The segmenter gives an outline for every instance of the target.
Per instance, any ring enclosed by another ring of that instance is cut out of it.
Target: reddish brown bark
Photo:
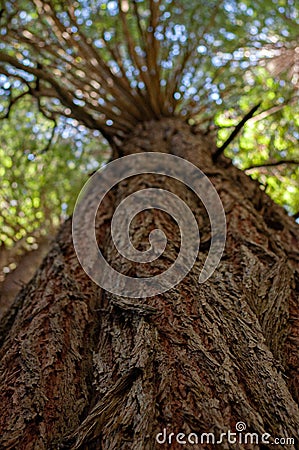
[[[6,275],[0,279],[0,317],[10,308],[16,296],[20,291],[31,279],[41,264],[43,259],[49,251],[50,245],[50,241],[49,237],[37,238],[38,248],[33,250],[28,251],[15,248],[17,245],[12,249],[7,251],[3,251],[4,255],[0,265],[1,269],[13,262],[16,263],[17,267]]]
[[[163,228],[170,241],[162,257],[154,264],[138,265],[122,259],[117,253],[109,238],[110,219],[116,204],[131,192],[146,186],[165,187],[181,197],[194,211],[200,228],[202,244],[197,263],[184,281],[165,294],[145,299],[121,298],[102,291],[85,275],[76,258],[72,245],[70,220],[64,225],[53,247],[36,276],[21,294],[2,324],[3,332],[0,419],[2,448],[17,449],[128,449],[181,448],[181,444],[159,445],[154,438],[166,427],[168,433],[221,433],[234,428],[237,421],[246,422],[248,431],[297,439],[299,423],[298,394],[298,279],[298,226],[285,212],[268,198],[257,183],[238,170],[223,156],[214,164],[212,160],[213,145],[206,137],[192,134],[191,129],[177,118],[140,124],[121,150],[124,155],[147,150],[170,153],[188,159],[209,176],[221,197],[227,217],[228,231],[226,249],[219,268],[206,283],[198,286],[197,279],[207,254],[210,231],[208,218],[200,202],[180,183],[152,176],[140,179],[136,177],[122,184],[107,197],[97,220],[98,240],[107,258],[115,268],[131,276],[147,276],[164,270],[175,260],[181,240],[176,225],[164,212],[148,211],[138,215],[132,224],[132,239],[136,248],[147,248],[149,232],[154,228]],[[239,444],[239,449],[273,447]],[[215,448],[212,443],[184,448]],[[218,448],[236,448],[236,444],[228,444]],[[295,449],[298,442],[286,448]]]

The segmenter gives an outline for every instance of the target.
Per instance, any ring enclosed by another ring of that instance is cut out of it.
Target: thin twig
[[[279,105],[276,105],[268,109],[263,111],[250,119],[250,123],[254,123],[258,121],[262,120],[267,117],[278,112],[284,108],[285,106],[290,105],[294,103],[298,100],[298,96],[295,96],[290,99]]]
[[[250,119],[261,104],[261,102],[260,102],[252,108],[243,118],[235,128],[227,140],[223,143],[221,147],[218,148],[215,152],[213,156],[213,161],[216,162],[220,156],[224,151],[241,130],[244,126],[246,122]]]
[[[251,170],[257,168],[269,167],[273,167],[286,164],[293,165],[299,165],[299,160],[287,159],[286,160],[274,161],[271,162],[271,161],[255,165],[252,165],[244,169],[246,171]]]

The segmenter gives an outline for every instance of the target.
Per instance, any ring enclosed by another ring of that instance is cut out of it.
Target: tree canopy
[[[59,113],[79,119],[91,128],[100,128],[108,134],[131,130],[137,120],[179,114],[202,123],[203,117],[213,117],[217,111],[237,106],[241,109],[240,98],[245,96],[254,102],[255,98],[264,101],[264,107],[291,102],[294,96],[293,87],[299,84],[296,62],[297,23],[298,13],[292,1],[241,2],[227,1],[210,1],[202,3],[190,1],[91,1],[69,2],[32,0],[22,2],[6,1],[2,10],[1,45],[0,61],[3,73],[8,76],[13,75],[23,83],[24,88],[39,100],[40,108],[53,117]],[[275,76],[280,75],[279,84],[269,81],[267,70]]]

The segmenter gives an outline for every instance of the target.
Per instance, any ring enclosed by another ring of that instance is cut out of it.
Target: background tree
[[[210,239],[209,220],[202,207],[185,188],[173,182],[148,177],[145,184],[170,189],[192,206],[199,224],[203,241],[197,263],[184,281],[166,294],[136,302],[104,293],[85,276],[73,252],[69,220],[62,228],[54,245],[32,282],[24,289],[2,321],[2,446],[6,448],[56,448],[63,445],[75,448],[155,448],[155,434],[165,427],[174,432],[223,432],[242,419],[256,433],[268,432],[274,437],[298,437],[298,229],[293,219],[267,197],[265,189],[277,196],[277,185],[284,186],[287,174],[291,193],[296,193],[298,121],[295,117],[298,77],[296,37],[297,10],[292,2],[247,2],[139,1],[99,1],[69,2],[33,0],[15,3],[6,0],[1,11],[0,65],[9,94],[7,111],[29,95],[36,100],[39,111],[55,124],[61,115],[102,133],[113,149],[113,158],[141,151],[162,151],[186,158],[201,168],[211,179],[220,194],[227,215],[228,235],[226,250],[220,268],[200,289],[195,281],[208,251]],[[107,259],[119,270],[132,276],[148,276],[166,268],[175,258],[180,239],[177,227],[165,214],[142,213],[132,224],[132,238],[135,247],[146,248],[150,229],[162,227],[170,240],[159,264],[140,268],[118,257],[109,237],[110,220],[115,206],[129,193],[145,185],[134,178],[107,196],[104,210],[98,217],[98,240]],[[225,149],[237,164],[252,171],[252,165],[263,166],[258,175],[262,186],[239,171],[223,153]],[[247,113],[245,133],[227,149],[229,134]],[[299,202],[280,194],[278,199],[295,213]],[[170,448],[181,448],[174,442]]]

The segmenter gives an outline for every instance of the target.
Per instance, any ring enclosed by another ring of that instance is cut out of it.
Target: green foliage
[[[246,123],[243,131],[226,150],[226,156],[230,157],[237,166],[244,170],[254,178],[258,179],[265,187],[267,193],[278,203],[285,207],[291,215],[299,211],[299,150],[298,145],[299,127],[297,98],[292,99],[290,87],[285,88],[284,81],[276,81],[260,68],[257,68],[257,76],[261,79],[261,84],[269,88],[263,95],[263,110]],[[228,137],[232,129],[252,106],[252,104],[258,103],[259,97],[251,94],[245,95],[239,100],[240,112],[234,107],[216,115],[215,122],[218,127],[218,146],[222,145]],[[255,170],[253,166],[259,166]],[[283,160],[288,162],[283,164]]]
[[[71,214],[78,193],[87,177],[89,172],[98,168],[107,154],[107,145],[82,126],[73,122],[69,124],[61,120],[57,127],[56,135],[49,150],[45,151],[48,141],[51,136],[53,123],[45,118],[29,97],[23,99],[12,110],[9,119],[0,121],[0,205],[1,209],[0,222],[0,241],[7,249],[21,240],[26,247],[35,246],[36,239],[43,234],[53,232],[65,218]]]

